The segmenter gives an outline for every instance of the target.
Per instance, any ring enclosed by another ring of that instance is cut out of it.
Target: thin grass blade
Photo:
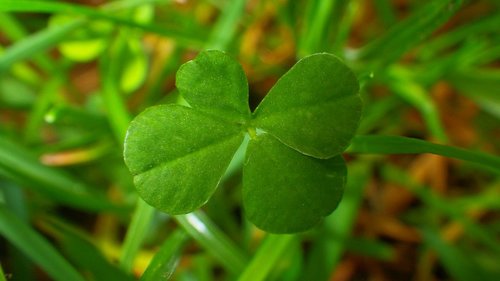
[[[7,209],[3,206],[0,206],[0,234],[28,256],[51,276],[54,280],[61,281],[73,280],[76,281],[83,281],[85,280],[80,274],[61,254],[56,251],[52,245],[39,234],[30,227],[21,221]]]

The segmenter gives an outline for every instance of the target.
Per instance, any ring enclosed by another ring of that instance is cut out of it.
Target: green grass
[[[369,279],[382,276],[391,279],[497,280],[500,274],[497,263],[500,258],[498,203],[500,164],[499,36],[500,6],[496,0],[463,1],[453,0],[360,1],[202,1],[136,0],[104,1],[98,6],[89,5],[90,1],[1,1],[0,13],[0,280],[17,280],[325,280],[345,274],[347,280]],[[344,155],[348,168],[347,185],[340,206],[312,230],[292,235],[265,234],[246,219],[242,201],[242,169],[248,137],[237,152],[211,200],[201,209],[189,214],[173,216],[154,209],[137,196],[133,180],[123,160],[123,143],[131,119],[151,105],[176,103],[186,104],[174,88],[175,74],[181,65],[206,49],[224,50],[241,63],[249,82],[251,109],[255,107],[276,81],[299,59],[316,52],[333,53],[355,72],[360,83],[364,109],[358,133]],[[85,61],[73,61],[60,47],[69,43],[84,49],[90,40],[103,40],[105,47]],[[70,20],[60,25],[48,25],[55,15],[69,15]],[[145,58],[145,67],[131,67],[136,57]],[[137,87],[122,87],[125,82],[137,83]],[[96,28],[109,25],[109,30]]]

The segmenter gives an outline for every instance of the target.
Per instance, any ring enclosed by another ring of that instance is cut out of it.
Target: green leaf
[[[250,112],[248,102],[248,83],[244,72],[240,64],[224,52],[213,50],[202,52],[193,60],[186,63],[178,70],[176,78],[176,86],[185,99],[192,107],[239,123],[243,123],[250,118]]]
[[[281,77],[255,111],[254,115],[255,119],[254,125],[272,135],[285,144],[304,154],[323,159],[330,158],[344,151],[357,129],[361,114],[361,100],[358,94],[359,86],[355,76],[338,58],[329,54],[323,53],[309,56],[301,60]]]
[[[156,208],[171,214],[182,214],[190,212],[203,205],[209,198],[215,190],[221,177],[227,168],[235,152],[243,140],[243,134],[240,127],[223,121],[212,116],[187,107],[172,104],[152,107],[143,112],[132,121],[127,133],[124,155],[126,163],[134,177],[134,182],[141,197],[149,204]]]
[[[326,160],[313,158],[299,153],[281,143],[269,134],[262,134],[250,141],[247,151],[247,158],[244,166],[243,177],[243,200],[247,218],[260,228],[272,233],[288,233],[304,231],[314,226],[325,216],[331,213],[337,207],[342,195],[347,171],[343,158],[339,156]]]

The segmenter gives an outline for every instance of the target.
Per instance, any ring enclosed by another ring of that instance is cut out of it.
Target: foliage
[[[500,252],[499,235],[499,114],[500,4],[495,0],[256,1],[86,0],[72,1],[0,0],[0,280],[286,280],[471,280],[498,280]],[[189,199],[173,202],[171,215],[155,210],[138,195],[161,196],[173,189],[139,183],[145,163],[176,169],[175,177],[167,177],[161,186],[173,181],[194,191],[181,194]],[[129,132],[126,145],[127,165],[123,161],[124,142],[129,127],[149,132],[137,145],[130,143],[133,133]],[[287,189],[283,179],[289,179],[309,192]],[[169,161],[180,155],[194,156],[186,163]],[[128,167],[137,175],[138,193]],[[292,234],[271,234],[254,226],[273,232],[304,232]],[[358,91],[364,103],[360,119]],[[343,178],[346,184],[339,205],[340,189]],[[337,99],[342,92],[351,98]],[[330,72],[331,79],[320,78]]]
[[[243,141],[243,134],[248,131],[250,135],[243,172],[243,200],[246,213],[249,219],[264,230],[272,232],[294,232],[306,230],[316,224],[320,218],[331,213],[340,200],[346,176],[346,168],[342,157],[338,156],[347,146],[355,131],[361,114],[361,105],[356,78],[337,58],[328,54],[319,54],[306,57],[301,60],[275,84],[266,97],[251,115],[248,103],[248,87],[245,75],[238,63],[220,51],[204,51],[196,59],[183,65],[177,73],[176,83],[181,94],[191,107],[176,105],[161,105],[148,109],[132,121],[125,140],[125,161],[132,173],[139,195],[151,205],[170,214],[182,214],[190,212],[206,203],[215,191],[234,154]]]

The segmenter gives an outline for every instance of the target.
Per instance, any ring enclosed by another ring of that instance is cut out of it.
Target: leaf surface
[[[361,100],[358,94],[359,88],[355,75],[338,59],[332,55],[324,53],[308,56],[301,60],[279,79],[258,107],[254,114],[255,120],[254,125],[279,139],[283,143],[304,154],[323,159],[332,157],[342,152],[346,148],[357,129],[361,114]]]
[[[346,178],[346,167],[343,158],[339,156],[326,160],[315,158],[301,154],[280,142],[269,134],[262,134],[250,141],[247,151],[247,155],[243,173],[243,200],[247,218],[260,228],[269,232],[278,233],[290,233],[304,231],[315,225],[325,216],[331,213],[337,206],[341,198]]]
[[[221,51],[212,50],[201,52],[195,59],[184,64],[178,71],[176,77],[176,86],[187,102],[194,108],[237,122],[242,123],[250,118],[250,112],[248,102],[248,83],[244,72],[240,64],[228,55]]]
[[[231,160],[234,153],[240,145],[243,139],[243,133],[239,127],[212,116],[187,107],[172,104],[151,107],[136,117],[129,127],[126,138],[124,155],[126,163],[134,177],[134,182],[140,196],[149,204],[170,214],[182,214],[190,212],[203,205],[213,193]]]

